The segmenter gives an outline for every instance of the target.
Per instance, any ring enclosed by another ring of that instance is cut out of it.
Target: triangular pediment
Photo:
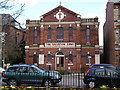
[[[52,22],[65,21],[63,22],[72,21],[78,21],[79,20],[79,16],[78,18],[79,14],[76,13],[60,5],[60,6],[57,7],[50,11],[46,13],[41,16],[41,21],[46,22]]]

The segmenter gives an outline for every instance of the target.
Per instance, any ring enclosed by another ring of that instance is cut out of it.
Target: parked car
[[[29,65],[23,64],[25,65],[12,65],[10,66],[2,73],[3,81],[4,82],[11,86],[17,86],[23,84],[41,84],[41,85],[46,87],[55,85],[55,84],[60,82],[62,78],[61,74],[59,72],[55,71],[47,71],[41,67],[39,66],[33,65]]]
[[[86,73],[84,77],[84,83],[87,84],[88,87],[93,88],[98,87],[104,85],[108,85],[110,87],[115,87],[120,88],[120,72],[114,69],[104,68],[92,68],[90,69],[86,72]]]
[[[116,65],[108,64],[93,64],[89,67],[92,68],[107,68],[114,69],[120,71],[120,67],[114,66]]]
[[[5,72],[5,69],[1,67],[0,68],[0,75],[4,70]]]

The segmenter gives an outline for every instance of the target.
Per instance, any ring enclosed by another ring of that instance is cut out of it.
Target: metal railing
[[[74,73],[66,73],[62,74],[62,79],[60,83],[58,83],[59,87],[63,87],[74,88],[83,88],[84,86],[83,77],[84,79],[84,73],[76,72]]]

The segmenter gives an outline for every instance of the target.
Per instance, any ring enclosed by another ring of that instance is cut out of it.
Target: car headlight
[[[57,74],[53,74],[52,79],[59,79],[60,77],[60,75],[56,73]]]
[[[49,77],[50,75],[51,79],[60,79],[61,78],[61,74],[57,72],[53,71],[55,72],[49,72]]]
[[[60,77],[57,73],[55,76],[57,79],[60,78]]]

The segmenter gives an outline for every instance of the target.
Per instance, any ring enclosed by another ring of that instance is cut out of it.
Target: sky
[[[99,27],[99,45],[102,46],[103,44],[103,25],[105,21],[105,13],[106,5],[108,0],[16,0],[17,2],[15,3],[23,3],[27,4],[25,6],[24,11],[20,17],[18,18],[17,19],[18,23],[19,21],[20,23],[25,25],[25,23],[27,19],[34,20],[39,20],[40,16],[55,8],[60,5],[60,3],[61,1],[61,5],[65,7],[66,8],[70,9],[70,10],[75,12],[81,15],[82,18],[93,18],[97,16],[99,19],[100,24]],[[13,1],[15,0],[10,0]]]

